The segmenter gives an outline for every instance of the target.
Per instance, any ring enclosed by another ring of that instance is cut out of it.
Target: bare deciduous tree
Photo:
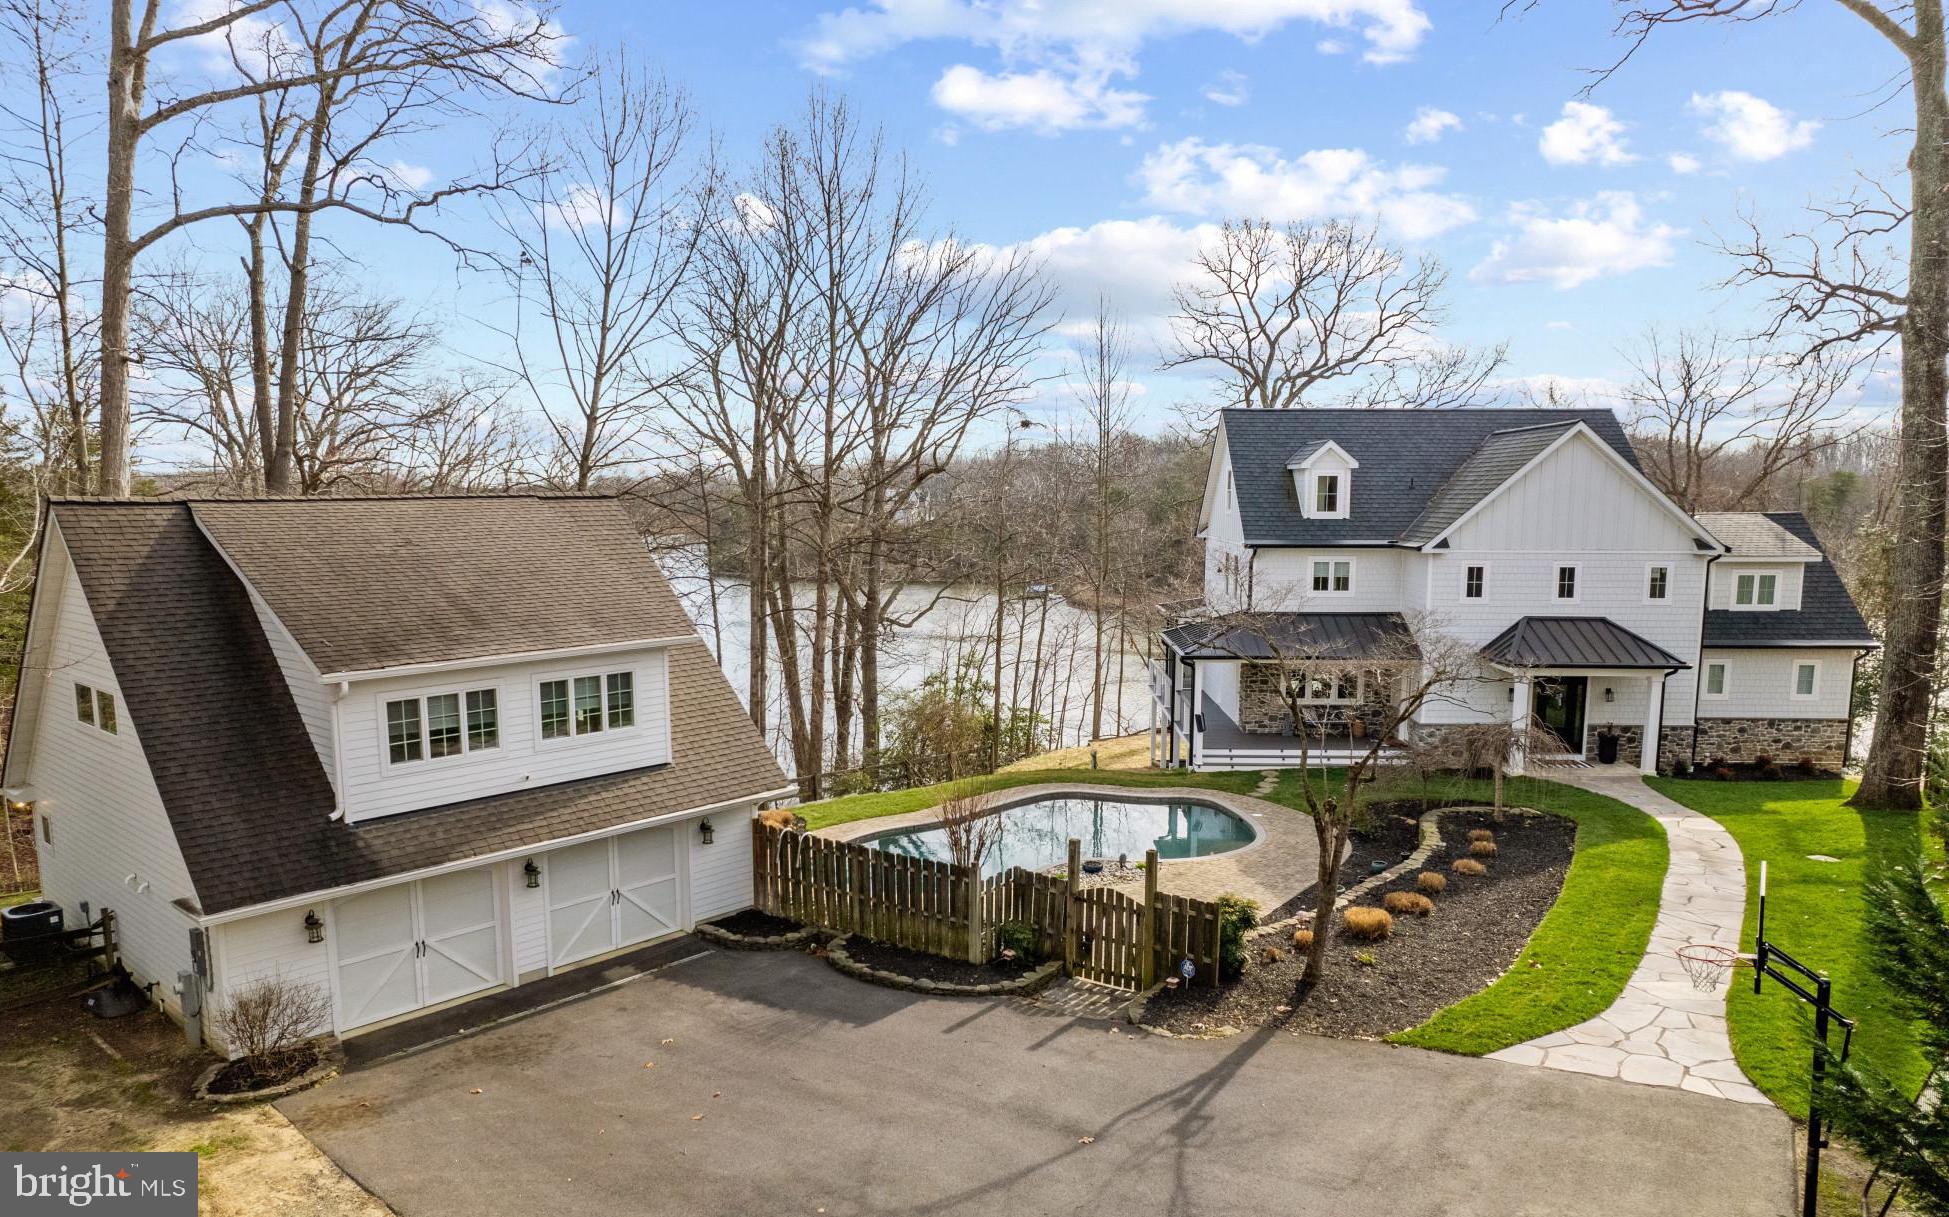
[[[308,1040],[331,1029],[331,997],[322,986],[280,975],[263,978],[233,993],[218,1010],[213,1023],[226,1046],[241,1056],[257,1082],[268,1084],[285,1081]]]
[[[950,863],[979,871],[985,861],[1000,845],[1004,832],[1003,818],[998,813],[1000,800],[996,792],[977,790],[967,785],[952,792],[934,811],[935,824],[941,831],[948,849]]]

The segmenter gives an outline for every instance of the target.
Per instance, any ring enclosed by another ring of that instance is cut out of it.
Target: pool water
[[[1070,837],[1080,838],[1083,857],[1111,860],[1127,854],[1133,862],[1141,860],[1148,849],[1155,848],[1161,859],[1187,859],[1222,853],[1242,847],[1254,840],[1255,830],[1237,815],[1212,805],[1193,802],[1140,802],[1076,796],[1043,799],[1010,807],[996,813],[1005,822],[999,843],[983,861],[983,873],[994,874],[1015,866],[1039,870],[1064,863]],[[867,843],[882,850],[940,861],[951,861],[944,831],[937,827],[917,827],[872,837]]]

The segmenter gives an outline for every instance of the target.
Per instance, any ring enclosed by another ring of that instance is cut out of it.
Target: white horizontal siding
[[[121,958],[140,983],[160,982],[153,996],[174,1012],[180,1007],[169,988],[190,964],[188,934],[193,922],[172,900],[194,901],[194,890],[139,740],[139,726],[123,698],[83,591],[56,528],[51,528],[43,577],[56,582],[57,594],[38,608],[55,616],[43,663],[22,675],[39,682],[30,755],[18,772],[38,815],[51,823],[53,842],[40,847],[44,894],[62,905],[70,925],[82,923],[81,903],[86,902],[94,916],[107,907],[116,911]],[[77,720],[73,689],[77,683],[108,692],[115,697],[118,729],[114,735]]]
[[[1418,570],[1417,555],[1390,549],[1259,549],[1252,571],[1252,606],[1258,611],[1361,612],[1400,611],[1412,602],[1406,578],[1411,570]],[[1353,562],[1353,590],[1349,593],[1316,593],[1311,590],[1311,565],[1314,560]]]
[[[222,1038],[220,1013],[236,995],[261,982],[276,980],[308,987],[328,996],[332,993],[329,943],[308,943],[304,924],[305,910],[287,910],[216,925],[210,929],[212,955],[216,969],[213,988],[206,1002],[204,1023],[207,1041],[221,1052],[228,1049]],[[321,918],[329,918],[329,905],[322,901],[315,910]],[[320,1026],[319,1033],[332,1029],[328,1026]]]
[[[1770,718],[1835,720],[1847,717],[1854,651],[1802,648],[1767,648],[1733,649],[1709,648],[1702,655],[1701,666],[1721,662],[1727,664],[1725,698],[1701,697],[1698,704],[1699,718]],[[1810,699],[1792,697],[1795,666],[1810,662],[1819,664],[1817,695]]]
[[[337,705],[345,805],[349,819],[371,818],[670,761],[666,652],[659,648],[593,657],[567,666],[561,660],[487,666],[459,673],[385,678],[355,682]],[[500,743],[495,749],[392,766],[387,759],[384,704],[390,699],[489,688],[497,690]],[[635,727],[561,740],[540,739],[537,683],[546,679],[620,671],[635,671]]]
[[[1713,565],[1708,606],[1714,609],[1733,609],[1738,575],[1743,574],[1773,574],[1779,577],[1774,610],[1746,608],[1738,610],[1755,612],[1796,610],[1800,607],[1805,566],[1798,563],[1782,563],[1778,565],[1748,564],[1722,560]]]
[[[751,906],[754,899],[752,873],[752,822],[756,806],[745,806],[710,815],[714,831],[714,842],[705,846],[695,820],[685,821],[677,826],[678,838],[689,841],[690,898],[689,913],[692,922],[703,921]]]

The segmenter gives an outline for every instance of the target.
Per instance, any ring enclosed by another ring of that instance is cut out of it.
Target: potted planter
[[[1598,730],[1596,737],[1599,762],[1606,765],[1616,764],[1619,753],[1620,737],[1618,733],[1607,726]]]

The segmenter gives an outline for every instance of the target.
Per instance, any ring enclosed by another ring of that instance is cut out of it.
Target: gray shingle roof
[[[1798,610],[1756,611],[1708,610],[1705,614],[1703,645],[1709,647],[1752,647],[1801,646],[1825,643],[1846,647],[1872,648],[1879,645],[1852,600],[1836,570],[1820,549],[1818,539],[1803,514],[1796,512],[1763,513],[1764,519],[1822,555],[1821,559],[1804,566],[1801,606]],[[1717,525],[1707,525],[1718,535]]]
[[[1522,617],[1480,649],[1484,657],[1497,664],[1513,667],[1627,668],[1631,669],[1690,668],[1682,659],[1605,617]]]
[[[1820,549],[1795,535],[1764,512],[1735,512],[1731,513],[1701,513],[1695,518],[1726,547],[1731,557],[1769,557],[1803,561],[1823,560],[1824,556]]]
[[[1394,543],[1405,536],[1437,495],[1493,433],[1582,421],[1636,468],[1636,457],[1618,419],[1609,410],[1491,409],[1448,410],[1352,409],[1232,410],[1222,413],[1244,536],[1249,545],[1287,546]],[[1286,461],[1331,438],[1362,464],[1351,489],[1349,518],[1334,520],[1304,519]]]
[[[1163,637],[1182,655],[1193,658],[1315,658],[1327,660],[1354,660],[1372,658],[1401,659],[1418,654],[1410,631],[1400,613],[1339,613],[1271,612],[1228,615],[1166,629]]]
[[[331,819],[334,795],[241,582],[195,526],[188,504],[62,503],[51,508],[70,552],[204,913],[214,913],[518,848],[672,812],[765,793],[786,784],[779,767],[699,640],[670,649],[672,763],[349,824]],[[302,548],[317,535],[308,527],[294,527],[290,545]],[[670,594],[658,575],[654,587],[637,589],[654,599]]]
[[[257,591],[323,674],[684,635],[695,632],[640,538],[615,500],[598,497],[481,497],[199,501],[189,506],[196,520]]]

